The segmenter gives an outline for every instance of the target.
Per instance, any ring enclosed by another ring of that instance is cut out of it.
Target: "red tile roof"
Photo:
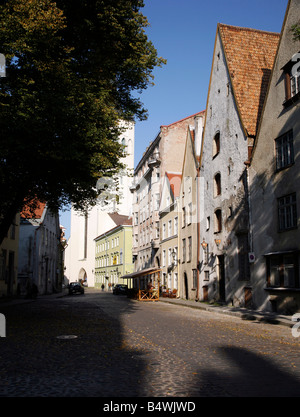
[[[243,124],[249,136],[255,136],[257,130],[259,119],[266,94],[269,80],[273,65],[279,41],[280,34],[276,33],[221,24],[218,27],[224,49],[228,67],[237,104]]]
[[[42,217],[46,204],[47,203],[38,202],[37,201],[36,206],[34,209],[30,209],[28,204],[24,206],[20,214],[21,216],[21,218],[28,219],[39,219]]]
[[[181,181],[182,175],[177,173],[174,173],[166,172],[166,176],[168,177],[170,185],[170,187],[174,197],[176,198],[179,196],[180,190]]]

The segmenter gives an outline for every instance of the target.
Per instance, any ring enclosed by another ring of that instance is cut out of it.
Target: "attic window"
[[[300,98],[300,60],[299,62],[300,57],[300,53],[294,55],[290,61],[282,68],[284,72],[285,78],[285,98],[284,105],[288,106]]]

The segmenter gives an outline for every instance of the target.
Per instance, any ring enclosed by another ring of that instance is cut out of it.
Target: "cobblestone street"
[[[124,297],[88,289],[84,295],[57,297],[46,297],[14,305],[6,304],[0,305],[0,312],[6,316],[6,338],[0,338],[0,354],[1,368],[0,397],[189,397],[300,396],[300,376],[299,339],[292,336],[291,329],[287,327],[242,320],[238,318],[164,303],[140,303]],[[61,336],[77,336],[73,338],[58,338]]]

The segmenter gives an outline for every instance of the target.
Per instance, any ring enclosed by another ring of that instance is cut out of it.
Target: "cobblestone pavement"
[[[84,295],[58,297],[40,297],[36,300],[24,303],[0,305],[0,312],[6,316],[6,338],[0,338],[0,397],[187,397],[300,396],[300,338],[293,338],[290,327],[276,326],[255,321],[243,321],[237,318],[165,303],[141,303],[124,297],[88,289]],[[58,336],[74,336],[74,338],[58,338]]]

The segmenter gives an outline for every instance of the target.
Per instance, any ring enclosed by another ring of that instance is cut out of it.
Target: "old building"
[[[117,284],[128,284],[127,280],[123,280],[122,276],[129,274],[133,272],[132,251],[132,219],[115,213],[110,216],[112,216],[117,226],[95,238],[95,288],[104,288],[107,290],[111,289]]]
[[[116,212],[128,217],[132,209],[132,196],[130,190],[134,166],[134,136],[135,128],[134,123],[122,122],[122,125],[125,129],[120,138],[120,142],[125,148],[125,155],[121,162],[126,166],[123,171],[119,173],[117,180],[118,184],[117,189],[112,179],[106,178],[102,178],[98,181],[97,186],[101,192],[98,203],[84,214],[77,212],[72,208],[71,213],[71,231],[65,253],[65,276],[67,280],[72,281],[82,280],[89,286],[93,287],[95,277],[94,273],[95,267],[95,243],[94,239],[98,236],[116,226],[110,214]]]
[[[252,29],[219,24],[217,28],[207,103],[202,152],[199,187],[200,203],[200,281],[199,296],[201,300],[208,301],[216,300],[239,306],[251,306],[252,285],[249,260],[249,253],[251,253],[251,239],[249,225],[249,188],[247,167],[253,146],[270,76],[279,39],[279,34]]]
[[[188,126],[194,123],[194,117],[197,115],[193,115],[169,125],[161,126],[159,134],[146,150],[142,158],[139,162],[134,172],[134,180],[131,189],[133,196],[133,254],[135,261],[135,271],[139,271],[147,268],[160,266],[161,262],[161,255],[159,251],[161,231],[160,227],[159,210],[161,201],[162,183],[166,172],[181,172],[182,168],[186,139],[186,134]]]
[[[13,224],[10,226],[9,230],[0,247],[0,297],[5,296],[11,297],[17,293],[17,284],[18,262],[19,231],[20,229],[20,217],[19,212],[15,217]]]
[[[180,297],[179,289],[178,276],[179,267],[178,262],[178,231],[180,218],[179,205],[178,203],[181,183],[181,173],[166,172],[162,188],[162,194],[159,212],[161,236],[160,241],[161,265],[161,286],[162,294],[165,295],[173,294]]]
[[[21,296],[29,291],[34,283],[37,287],[39,294],[47,294],[60,291],[62,282],[61,260],[62,250],[60,239],[61,233],[58,214],[50,211],[45,203],[40,203],[32,214],[26,207],[21,213],[19,241],[18,278],[18,283],[20,287]]]
[[[253,253],[253,301],[256,308],[276,311],[289,314],[300,310],[300,283],[299,279],[300,227],[299,219],[300,207],[300,68],[300,40],[293,40],[292,26],[300,21],[300,0],[290,0],[288,5],[273,69],[267,96],[253,153],[250,170],[251,186],[251,206]]]
[[[200,189],[199,182],[199,163],[200,151],[202,147],[203,131],[205,113],[204,111],[195,117],[194,124],[190,125],[188,129],[182,171],[182,177],[179,200],[179,271],[179,285],[181,298],[195,300],[199,299],[199,238],[199,193]]]

